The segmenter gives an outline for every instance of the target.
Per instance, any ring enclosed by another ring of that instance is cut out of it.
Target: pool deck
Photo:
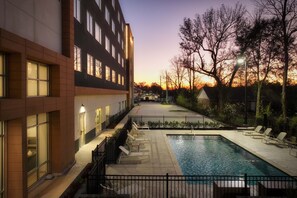
[[[152,141],[144,148],[150,152],[150,158],[142,161],[141,163],[120,164],[108,165],[107,168],[107,174],[132,175],[147,175],[151,174],[156,175],[162,175],[167,173],[173,175],[180,175],[181,171],[173,153],[172,153],[167,141],[166,134],[177,134],[214,135],[221,135],[249,151],[259,157],[267,161],[283,171],[291,175],[297,176],[297,158],[289,154],[289,148],[282,148],[272,145],[263,144],[260,139],[254,139],[248,136],[244,136],[241,132],[234,131],[210,130],[169,130],[165,131],[161,130],[145,130],[146,136]],[[76,162],[72,168],[64,175],[55,177],[54,179],[45,181],[35,189],[31,190],[28,194],[28,197],[33,197],[54,198],[59,197],[75,178],[85,166],[87,163],[91,162],[91,152],[96,146],[98,144],[103,141],[106,136],[110,136],[117,128],[121,128],[128,118],[126,116],[117,126],[114,130],[109,130],[105,131],[89,143],[80,148],[80,149],[75,155]],[[172,105],[162,105],[155,103],[141,103],[141,105],[135,107],[130,111],[129,115],[195,115],[200,115],[178,106]],[[185,110],[177,113],[171,110]],[[130,160],[122,161],[128,163]]]

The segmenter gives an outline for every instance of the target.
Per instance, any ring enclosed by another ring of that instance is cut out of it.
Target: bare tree
[[[277,18],[281,24],[282,33],[281,31],[282,49],[283,70],[282,95],[281,99],[282,105],[282,115],[285,121],[286,120],[287,114],[287,102],[286,89],[288,81],[288,71],[290,63],[292,59],[290,52],[292,50],[296,50],[292,48],[296,38],[297,26],[297,0],[255,0],[259,6],[261,6],[265,12],[268,16]]]
[[[173,82],[175,89],[180,90],[183,86],[184,78],[185,80],[186,69],[183,65],[182,57],[175,56],[175,57],[171,59],[170,64],[171,62],[170,69],[170,73],[169,75],[171,79]]]
[[[200,73],[214,78],[219,91],[218,96],[219,100],[218,103],[219,111],[221,111],[223,104],[223,86],[231,86],[238,67],[234,67],[235,53],[236,49],[234,45],[235,40],[238,29],[240,28],[243,21],[246,10],[241,4],[236,4],[234,8],[222,5],[220,8],[216,10],[212,8],[206,11],[202,16],[196,15],[195,19],[185,18],[183,23],[180,28],[180,35],[181,39],[180,46],[184,51],[197,54],[196,66],[192,69]]]
[[[262,105],[261,95],[262,91],[263,84],[267,80],[268,76],[275,67],[279,63],[278,58],[280,51],[280,46],[279,37],[277,36],[280,31],[279,21],[276,19],[263,19],[260,11],[258,11],[255,16],[251,23],[244,28],[238,35],[237,41],[241,47],[241,51],[244,53],[249,66],[249,74],[254,75],[254,79],[257,85],[256,115],[256,117],[260,117],[260,112]]]

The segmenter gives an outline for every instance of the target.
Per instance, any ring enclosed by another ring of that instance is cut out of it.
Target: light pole
[[[245,103],[245,113],[244,120],[244,124],[247,125],[247,68],[246,59],[244,58],[238,58],[237,61],[238,64],[244,64],[245,70],[245,93],[244,97]]]

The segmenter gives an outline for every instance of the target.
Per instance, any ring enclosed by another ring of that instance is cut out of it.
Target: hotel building
[[[75,163],[75,152],[102,132],[113,118],[117,117],[132,106],[131,89],[133,77],[133,37],[129,28],[125,23],[118,0],[35,0],[1,0],[0,5],[0,198],[7,197],[27,197],[29,192],[43,183],[44,179],[53,176],[65,174]],[[129,40],[129,45],[125,44],[125,40]],[[125,32],[130,32],[128,39]]]
[[[131,81],[133,80],[133,37],[130,28],[126,25],[120,5],[117,0],[92,0],[88,1],[74,0],[74,30],[75,35],[74,58],[75,80],[75,100],[74,117],[75,123],[75,146],[76,152],[82,146],[93,139],[109,126],[110,122],[131,108],[133,99],[131,92],[133,89]],[[127,39],[130,43],[126,44]]]

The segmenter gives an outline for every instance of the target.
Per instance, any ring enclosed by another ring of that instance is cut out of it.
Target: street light
[[[237,64],[241,65],[244,64],[245,70],[245,99],[244,97],[245,101],[245,111],[244,124],[247,125],[247,68],[246,59],[243,57],[237,59]]]

